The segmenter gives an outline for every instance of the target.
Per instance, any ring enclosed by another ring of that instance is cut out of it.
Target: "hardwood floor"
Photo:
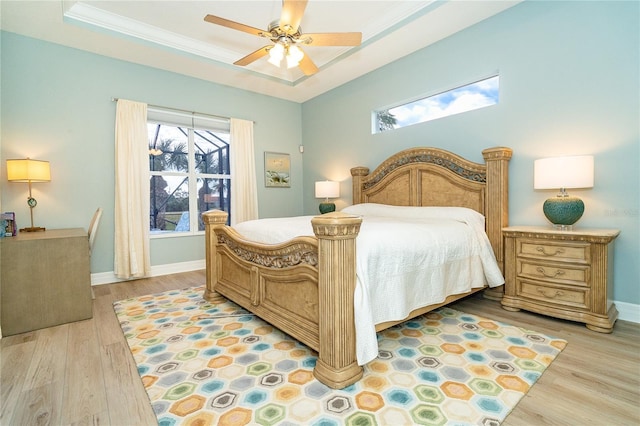
[[[113,302],[121,299],[204,284],[204,270],[95,287],[94,314],[92,319],[3,338],[0,342],[1,375],[0,388],[1,404],[0,425],[14,426],[31,425],[111,425],[116,426],[153,425],[157,423],[112,307]],[[601,334],[590,331],[583,325],[525,312],[509,312],[502,309],[499,303],[476,297],[471,297],[451,305],[455,309],[524,327],[568,340],[569,344],[507,418],[502,425],[640,425],[640,324],[618,321],[612,334]]]

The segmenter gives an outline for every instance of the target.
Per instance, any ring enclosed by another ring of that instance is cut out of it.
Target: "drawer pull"
[[[564,271],[560,269],[556,269],[555,273],[553,274],[548,274],[544,268],[540,267],[539,266],[536,270],[543,276],[549,278],[555,278],[559,276],[564,275],[565,272]]]
[[[546,252],[545,247],[539,246],[536,249],[537,251],[546,256],[555,256],[564,253],[564,249],[563,248],[559,248],[557,249],[553,252]]]
[[[549,298],[554,298],[559,297],[564,295],[563,291],[557,290],[554,292],[548,292],[541,288],[537,288],[538,293],[542,294],[544,297]],[[552,293],[551,295],[548,293]]]

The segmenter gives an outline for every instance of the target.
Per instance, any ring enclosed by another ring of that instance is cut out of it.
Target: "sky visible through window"
[[[445,92],[382,111],[376,112],[376,133],[399,128],[477,109],[497,104],[499,97],[499,76],[495,76],[477,82],[456,88]]]

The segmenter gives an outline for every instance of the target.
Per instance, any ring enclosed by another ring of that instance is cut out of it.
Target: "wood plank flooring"
[[[92,319],[3,338],[0,342],[0,425],[12,426],[33,425],[101,425],[124,426],[153,425],[157,423],[112,307],[114,301],[137,296],[204,284],[204,270],[95,287],[94,314]],[[568,340],[569,344],[507,418],[502,425],[640,425],[640,324],[618,321],[612,334],[601,334],[590,331],[581,324],[560,320],[525,312],[509,312],[502,309],[499,303],[473,296],[451,305],[455,309],[538,331]]]

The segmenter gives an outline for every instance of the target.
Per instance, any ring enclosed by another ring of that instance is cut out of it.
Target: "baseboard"
[[[640,323],[640,305],[623,302],[614,302],[619,313],[618,319],[622,320],[636,323]]]
[[[158,276],[191,271],[205,269],[205,259],[193,261],[152,266],[150,276]],[[618,319],[636,323],[640,323],[640,305],[624,302],[614,301],[619,313]],[[113,271],[107,272],[91,274],[91,285],[97,285],[126,281],[116,277]]]
[[[205,260],[200,260],[153,266],[151,268],[151,277],[171,274],[205,269]],[[99,285],[127,281],[116,277],[113,271],[108,272],[96,273],[91,274],[91,285]]]

